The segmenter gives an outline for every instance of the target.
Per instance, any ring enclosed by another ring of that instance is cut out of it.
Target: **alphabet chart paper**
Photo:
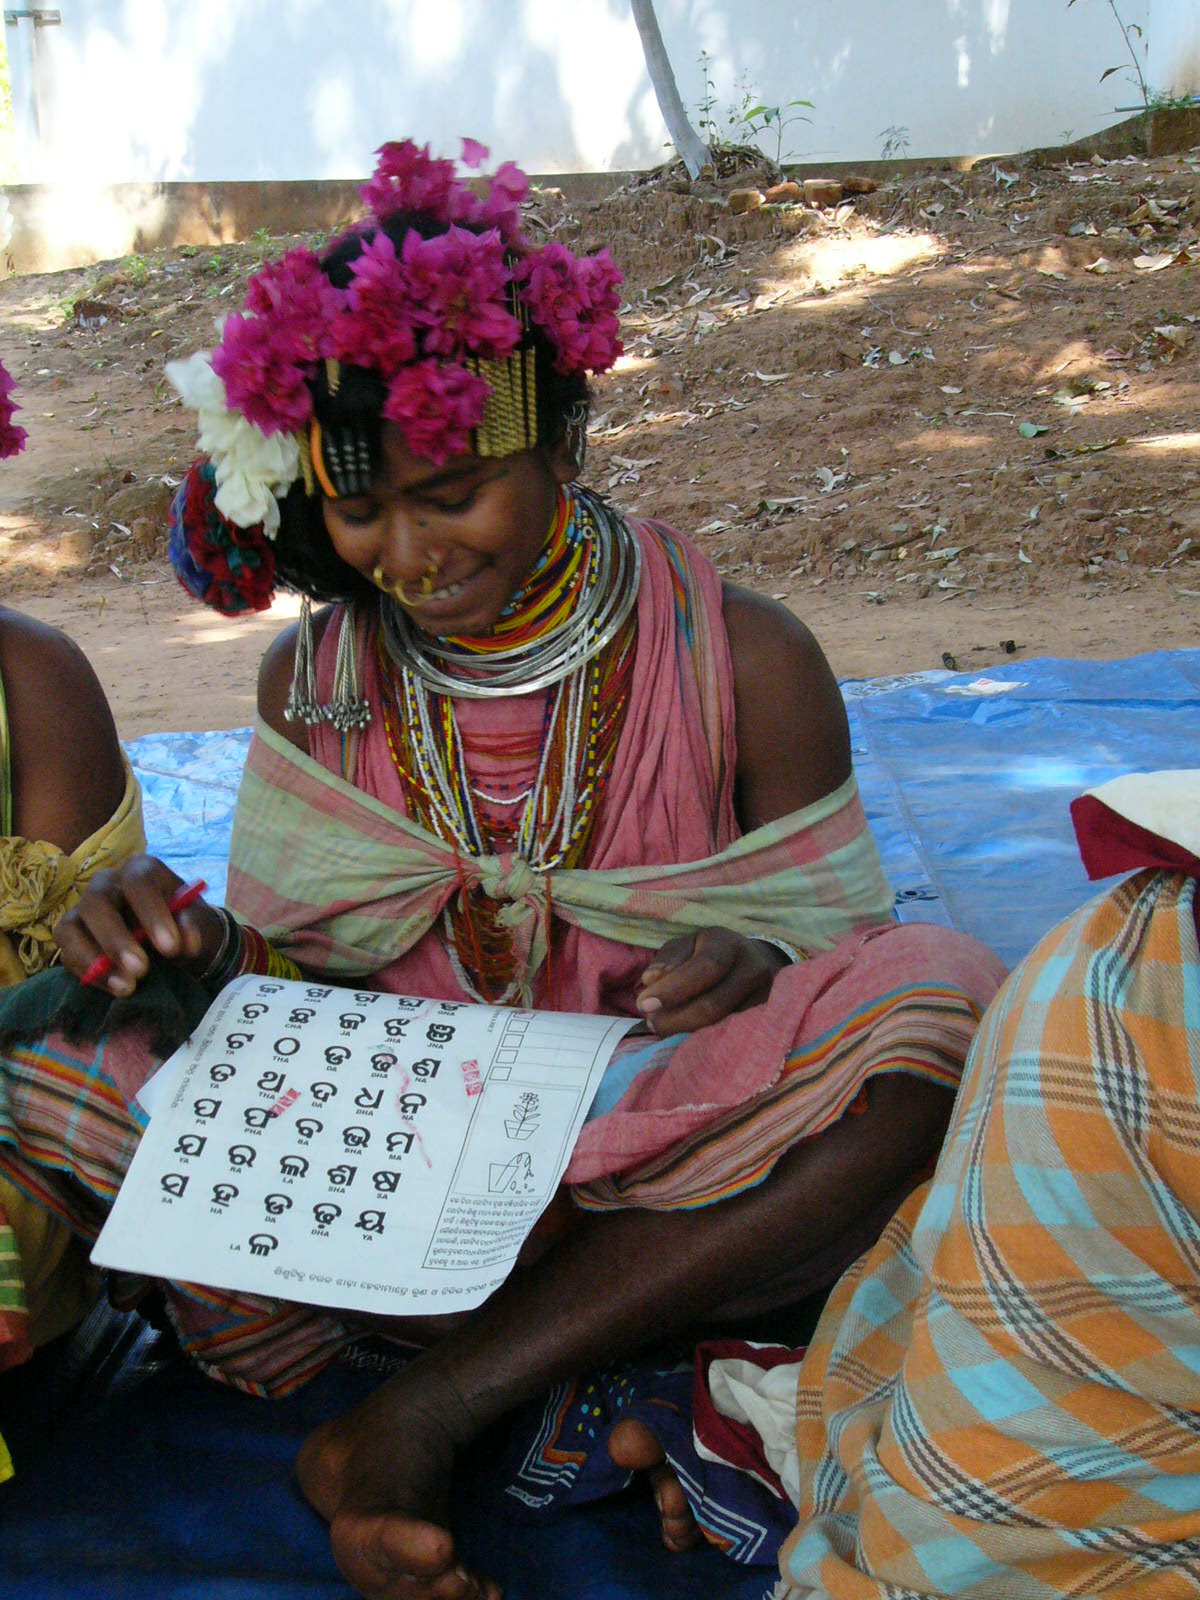
[[[166,1062],[141,1096],[152,1116],[91,1257],[99,1265],[301,1302],[393,1315],[474,1308],[506,1278],[532,1225],[553,1196],[605,1068],[631,1020],[434,1001],[249,976],[223,989],[191,1039]]]

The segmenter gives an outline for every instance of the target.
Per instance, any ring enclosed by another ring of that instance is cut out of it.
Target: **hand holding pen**
[[[150,952],[202,972],[220,946],[225,932],[221,917],[203,898],[204,881],[186,884],[159,859],[137,855],[118,868],[96,873],[75,907],[61,919],[55,931],[64,967],[82,982],[107,989],[113,996],[131,995],[150,969]]]
[[[169,896],[166,909],[174,916],[198,899],[207,887],[205,880],[197,880]],[[100,954],[79,979],[85,985],[95,984],[108,975],[112,968],[112,958],[106,954]],[[146,931],[140,924],[128,929],[129,936],[139,943],[144,943],[148,936]]]

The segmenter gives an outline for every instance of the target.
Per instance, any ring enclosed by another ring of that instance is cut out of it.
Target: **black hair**
[[[277,578],[286,586],[319,601],[351,602],[375,594],[372,584],[337,555],[326,531],[321,492],[309,496],[302,478],[292,485],[281,505],[281,524],[274,543]],[[326,439],[355,441],[353,448],[366,450],[368,479],[378,471],[382,453],[382,409],[387,387],[377,372],[341,365],[335,390],[330,388],[325,367],[319,366],[311,384],[315,417]],[[534,353],[537,403],[537,437],[539,446],[552,449],[563,442],[583,405],[585,418],[590,396],[585,373],[564,375],[554,370],[555,350],[538,326],[531,326],[523,342]],[[379,230],[370,227],[338,238],[322,257],[321,268],[336,288],[347,288],[352,280],[350,265]],[[399,213],[378,225],[399,250],[409,231],[428,238],[446,230],[421,213]]]

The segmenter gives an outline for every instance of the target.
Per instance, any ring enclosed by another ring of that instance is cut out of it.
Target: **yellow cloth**
[[[113,865],[145,848],[140,788],[124,754],[125,792],[111,820],[67,855],[50,843],[13,837],[0,839],[0,987],[10,986],[52,964],[56,954],[52,938],[53,928],[63,913],[73,905],[94,872]]]

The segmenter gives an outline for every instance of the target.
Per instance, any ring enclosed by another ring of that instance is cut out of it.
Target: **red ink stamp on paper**
[[[291,1106],[299,1097],[299,1091],[293,1088],[286,1091],[270,1109],[269,1116],[276,1117]]]

